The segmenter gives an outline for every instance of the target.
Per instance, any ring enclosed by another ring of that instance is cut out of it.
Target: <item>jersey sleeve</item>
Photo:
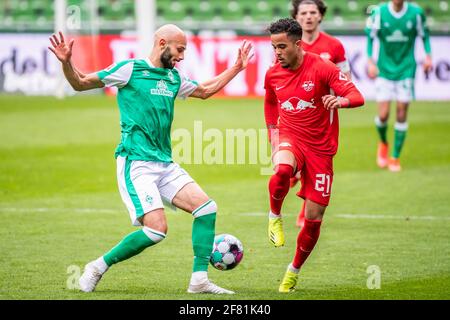
[[[335,63],[343,73],[351,72],[350,71],[350,67],[345,55],[345,50],[341,42],[337,40],[335,50]]]
[[[198,82],[195,81],[190,79],[184,74],[178,70],[181,82],[180,87],[180,88],[177,95],[178,98],[185,99],[191,95],[194,90],[198,87]]]
[[[380,28],[381,22],[381,17],[379,7],[377,7],[372,10],[371,14],[367,19],[366,23],[365,32],[367,36],[367,41],[366,52],[368,57],[371,58],[373,54],[373,44],[374,40],[377,35]]]
[[[417,34],[423,39],[424,47],[426,54],[430,55],[431,53],[431,47],[430,42],[429,29],[426,22],[426,17],[423,10],[421,9],[420,9],[417,15]]]
[[[116,86],[114,87],[122,88],[127,85],[131,77],[133,70],[134,64],[133,60],[127,60],[116,63],[114,63],[105,69],[101,70],[97,74],[99,78],[107,87],[111,87]]]
[[[323,78],[326,79],[326,85],[333,90],[336,96],[346,98],[349,100],[349,105],[345,107],[349,108],[361,106],[364,104],[364,98],[356,87],[338,67],[334,65],[329,61],[322,70],[323,74]]]
[[[278,122],[279,115],[278,106],[278,100],[273,88],[270,84],[269,77],[268,73],[266,73],[264,88],[265,88],[264,109],[265,120],[268,128],[273,128],[277,126]]]

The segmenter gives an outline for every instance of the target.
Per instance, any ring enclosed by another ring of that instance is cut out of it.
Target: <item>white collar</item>
[[[155,67],[150,60],[148,56],[145,60],[148,65],[152,68],[156,68]]]
[[[406,1],[404,2],[403,7],[399,12],[396,12],[394,9],[392,1],[391,0],[388,4],[388,8],[392,16],[398,19],[400,19],[406,12],[408,8],[408,2]]]

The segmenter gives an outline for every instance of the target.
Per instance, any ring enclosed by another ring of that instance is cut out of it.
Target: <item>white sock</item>
[[[281,217],[281,213],[277,215],[277,214],[272,213],[272,211],[270,211],[269,214],[269,218],[276,219],[274,218],[279,218]]]
[[[198,272],[193,272],[191,277],[190,284],[194,285],[198,285],[208,280],[207,272],[205,271],[196,271]]]
[[[294,273],[298,274],[300,269],[298,269],[294,267],[293,266],[291,262],[288,267],[289,270]]]
[[[100,257],[94,261],[95,266],[97,267],[102,274],[106,272],[109,268],[105,261],[104,261],[103,257],[104,256]]]

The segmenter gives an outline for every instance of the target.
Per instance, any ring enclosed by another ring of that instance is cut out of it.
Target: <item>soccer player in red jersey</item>
[[[298,236],[295,256],[288,268],[279,288],[279,292],[289,292],[293,290],[297,282],[299,270],[313,249],[318,239],[323,216],[330,199],[333,176],[333,158],[338,148],[338,118],[337,109],[357,107],[364,105],[364,98],[354,85],[336,65],[318,55],[303,51],[301,44],[302,30],[296,19],[286,18],[272,23],[268,29],[278,62],[267,71],[265,81],[265,120],[271,135],[271,142],[274,149],[272,155],[274,166],[274,172],[269,182],[270,203],[269,224],[269,239],[276,247],[284,245],[284,234],[282,226],[281,209],[283,201],[289,190],[290,179],[298,171],[302,172],[300,181],[302,186],[298,194],[306,203],[305,223]],[[330,90],[334,91],[336,96],[330,94]]]
[[[292,0],[292,6],[291,15],[300,25],[303,31],[302,36],[302,48],[306,51],[315,53],[337,65],[340,69],[349,79],[351,78],[350,67],[345,55],[345,50],[341,42],[336,38],[320,30],[320,25],[325,15],[327,8],[322,0]]]
[[[327,7],[322,0],[292,0],[292,6],[291,15],[300,25],[303,31],[302,38],[302,48],[306,51],[318,54],[323,58],[327,59],[336,64],[349,80],[351,78],[350,67],[345,55],[345,50],[341,42],[336,38],[320,30],[320,25],[326,13]],[[296,223],[297,227],[303,227],[305,216],[305,201],[298,216]],[[292,178],[290,184],[291,188],[295,186],[299,179],[300,172]]]

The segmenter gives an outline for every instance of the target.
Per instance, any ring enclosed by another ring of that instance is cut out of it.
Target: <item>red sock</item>
[[[314,247],[319,237],[320,233],[321,220],[312,220],[306,219],[303,227],[299,233],[297,239],[297,246],[295,255],[292,263],[293,267],[299,269],[307,259]]]
[[[286,164],[279,164],[275,170],[275,174],[271,178],[269,182],[270,206],[272,213],[276,214],[280,214],[283,201],[289,190],[290,184],[290,179],[293,175],[293,166]]]
[[[306,200],[304,200],[302,208],[297,218],[296,225],[299,227],[303,227],[305,219],[305,214]]]

